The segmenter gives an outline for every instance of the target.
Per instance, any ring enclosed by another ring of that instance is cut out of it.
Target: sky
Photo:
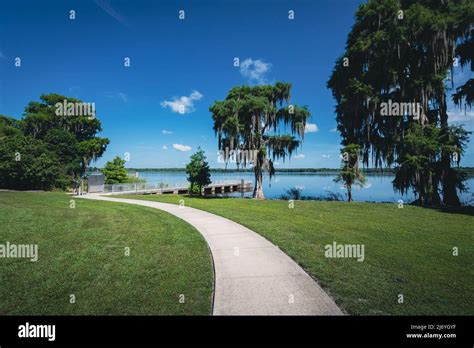
[[[293,83],[291,104],[307,105],[312,115],[307,127],[302,148],[289,160],[276,162],[277,168],[339,167],[340,136],[335,130],[334,100],[326,85],[336,59],[344,50],[346,38],[354,21],[354,14],[361,0],[239,0],[165,1],[121,0],[41,1],[3,0],[0,8],[0,114],[20,118],[28,102],[38,100],[41,94],[56,93],[94,103],[103,129],[99,135],[111,139],[106,152],[94,165],[100,167],[116,156],[128,159],[126,166],[133,168],[159,168],[184,167],[190,156],[199,146],[205,151],[211,167],[223,167],[217,152],[217,141],[209,108],[215,101],[223,99],[233,86],[272,83],[279,81]],[[457,110],[451,106],[449,115],[453,121],[465,124],[467,129],[474,130],[474,113]],[[472,143],[462,161],[463,165],[474,166],[474,153]],[[466,80],[469,73],[466,68],[455,70],[455,80]],[[15,67],[16,57],[21,58],[21,67]],[[287,18],[290,10],[294,11],[294,19]],[[239,67],[234,66],[235,58],[239,58]],[[130,66],[125,66],[126,57],[130,59]],[[76,18],[71,19],[71,10]]]

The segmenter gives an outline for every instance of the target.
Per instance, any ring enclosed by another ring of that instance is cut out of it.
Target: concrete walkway
[[[213,257],[215,276],[215,287],[213,315],[339,315],[343,314],[336,304],[312,278],[295,262],[272,243],[249,229],[228,219],[197,209],[164,203],[140,200],[115,198],[91,194],[79,197],[90,199],[133,204],[159,209],[167,212],[187,222],[193,226],[202,234],[209,246]]]

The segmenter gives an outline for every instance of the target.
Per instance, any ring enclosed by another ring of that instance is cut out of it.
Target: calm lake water
[[[278,173],[270,182],[268,178],[268,175],[264,176],[264,193],[267,198],[274,199],[279,198],[285,194],[285,190],[294,187],[301,187],[303,196],[327,196],[329,192],[341,194],[342,199],[346,199],[346,189],[333,181],[335,175],[330,174],[312,173]],[[394,192],[391,183],[393,176],[389,175],[379,176],[368,174],[366,188],[353,188],[353,199],[357,201],[396,202],[402,198],[405,202],[413,200],[413,195],[411,194],[404,196]],[[139,177],[145,179],[150,184],[155,185],[161,183],[167,184],[170,186],[187,186],[186,175],[184,172],[139,172]],[[228,173],[212,173],[211,180],[215,183],[230,181],[239,181],[242,179],[253,184],[254,180],[253,173],[247,172],[230,172]],[[474,204],[474,178],[472,177],[465,181],[471,192],[461,194],[461,200],[467,204]],[[251,197],[251,192],[244,194]]]

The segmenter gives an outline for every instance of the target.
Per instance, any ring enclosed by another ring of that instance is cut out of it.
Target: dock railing
[[[189,183],[185,182],[180,182],[178,183],[169,184],[161,183],[157,184],[143,183],[108,184],[104,184],[104,194],[150,194],[173,193],[189,193]],[[251,182],[246,182],[243,180],[238,181],[234,180],[218,180],[203,188],[204,194],[221,194],[237,192],[248,192],[252,187]]]

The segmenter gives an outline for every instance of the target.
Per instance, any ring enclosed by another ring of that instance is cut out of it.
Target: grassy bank
[[[451,314],[474,315],[474,216],[444,212],[412,206],[405,206],[400,210],[396,204],[297,201],[291,210],[286,201],[262,201],[246,199],[216,198],[196,198],[172,195],[150,195],[128,197],[178,204],[179,199],[184,199],[185,205],[205,210],[229,218],[246,226],[262,235],[277,245],[297,262],[322,284],[335,299],[338,304],[350,314],[445,315]],[[365,248],[365,260],[361,262],[346,258],[328,258],[324,256],[325,246],[334,242],[345,244],[363,244]],[[458,247],[460,256],[453,256],[453,247]],[[403,303],[398,303],[399,294],[403,295]]]
[[[211,310],[213,276],[211,258],[206,244],[200,233],[184,222],[164,212],[154,209],[123,204],[75,199],[75,208],[71,208],[71,197],[60,193],[30,193],[0,192],[0,245],[8,242],[18,244],[38,244],[38,262],[32,262],[27,259],[0,258],[0,314],[53,315],[76,315],[80,314],[103,315],[208,315]],[[75,295],[75,304],[70,304],[71,294]],[[184,303],[180,303],[180,294],[184,295]],[[126,256],[127,246],[131,254]]]

